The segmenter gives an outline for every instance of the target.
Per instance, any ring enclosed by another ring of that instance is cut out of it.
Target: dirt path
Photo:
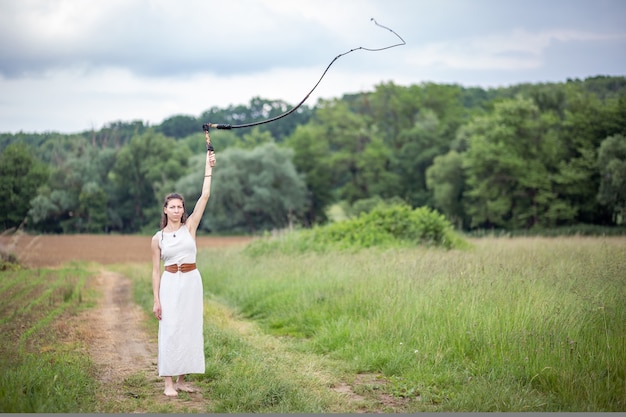
[[[145,314],[139,306],[135,305],[132,301],[130,292],[131,286],[130,280],[119,274],[105,271],[97,277],[98,284],[102,287],[104,294],[102,301],[97,308],[87,311],[83,317],[85,325],[97,336],[89,346],[89,351],[93,360],[101,369],[101,378],[103,382],[112,382],[119,381],[140,370],[148,372],[154,372],[153,362],[156,358],[156,348],[148,336],[146,331],[138,325],[145,319]]]

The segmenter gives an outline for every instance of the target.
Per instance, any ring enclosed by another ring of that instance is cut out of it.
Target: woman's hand
[[[209,151],[209,163],[212,168],[215,166],[216,161],[215,152],[213,151]]]
[[[158,320],[161,320],[162,316],[161,306],[159,301],[155,301],[153,307],[153,312],[155,316]]]
[[[212,145],[210,139],[209,132],[205,130],[205,137],[206,141],[207,151],[209,154],[209,166],[214,167],[216,162],[215,153]]]

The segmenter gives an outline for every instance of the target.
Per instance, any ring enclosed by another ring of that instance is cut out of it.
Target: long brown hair
[[[175,199],[181,199],[183,206],[183,214],[181,218],[181,223],[184,225],[188,217],[185,206],[185,201],[183,196],[177,193],[171,193],[166,195],[164,201],[163,208],[166,208],[170,200]],[[168,219],[166,214],[163,211],[160,225],[161,231],[166,227],[168,223]]]

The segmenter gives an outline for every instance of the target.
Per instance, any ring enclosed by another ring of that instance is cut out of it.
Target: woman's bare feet
[[[172,377],[165,377],[165,385],[164,394],[169,397],[174,397],[178,396],[178,392],[175,388]]]
[[[189,393],[191,393],[195,392],[195,389],[189,385],[184,382],[184,376],[178,376],[178,377],[175,384],[175,388],[177,391],[181,391]]]
[[[176,383],[175,387],[176,389],[176,390],[185,392],[190,393],[196,392],[194,391],[196,390],[192,387],[184,383]]]

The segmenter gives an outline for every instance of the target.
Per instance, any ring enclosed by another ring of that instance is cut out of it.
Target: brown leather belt
[[[165,266],[165,271],[172,273],[174,273],[179,272],[179,271],[184,273],[192,271],[196,269],[196,264],[194,263],[184,263],[180,265],[178,265],[174,264]]]

